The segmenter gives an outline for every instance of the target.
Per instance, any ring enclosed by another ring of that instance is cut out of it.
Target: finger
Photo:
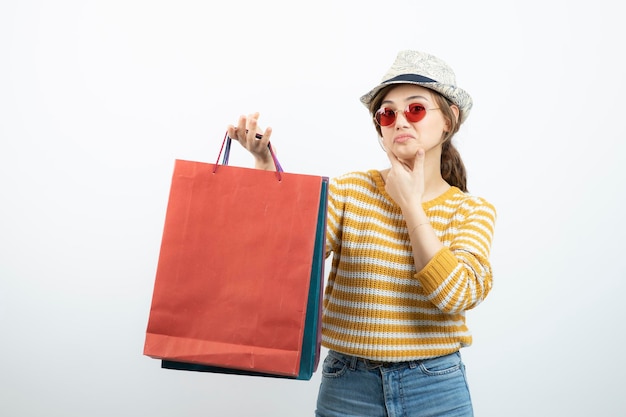
[[[272,132],[272,128],[268,126],[265,130],[262,135],[259,139],[264,146],[268,146],[267,145],[270,141],[271,136]]]
[[[399,170],[397,169],[402,169],[406,171],[410,171],[410,167],[406,162],[401,160],[394,154],[391,151],[387,150],[386,152],[389,160],[392,166],[391,168],[392,170],[394,169]]]
[[[425,155],[425,151],[422,149],[418,149],[415,156],[413,167],[413,172],[418,174],[423,175],[424,169]]]
[[[228,125],[227,128],[227,134],[231,139],[238,140],[237,136],[237,128],[233,125]]]
[[[256,112],[249,115],[248,116],[248,120],[246,128],[247,130],[247,136],[248,140],[250,140],[257,139],[256,135],[262,132],[258,131],[257,132],[258,124],[258,120],[260,113]]]
[[[263,133],[257,133],[252,140],[251,138],[251,133],[250,135],[248,131],[247,139],[252,141],[251,144],[254,148],[260,149],[267,146],[270,141],[272,131],[271,127],[267,127]]]
[[[392,153],[393,152],[388,149],[385,150],[388,158],[392,166],[392,168],[398,168],[400,164],[401,164],[396,155]]]
[[[247,120],[245,116],[241,115],[239,118],[238,125],[236,129],[235,135],[240,142],[245,136],[245,135]]]

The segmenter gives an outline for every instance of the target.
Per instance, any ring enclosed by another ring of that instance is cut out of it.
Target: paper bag
[[[324,236],[326,217],[327,177],[268,171],[176,159],[170,191],[143,354],[162,360],[163,367],[176,369],[176,363],[207,366],[226,373],[258,374],[309,380],[319,361],[319,323],[324,256]]]

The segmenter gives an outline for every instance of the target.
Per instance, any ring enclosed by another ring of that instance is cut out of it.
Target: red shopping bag
[[[319,226],[326,221],[325,201],[327,177],[268,171],[176,159],[171,185],[143,354],[157,359],[272,375],[306,379],[310,377],[300,375],[305,327],[310,291],[312,273],[323,274],[319,245]],[[223,163],[227,163],[230,139],[224,138],[227,145]],[[319,349],[315,352],[305,348],[309,355],[319,355]],[[316,288],[322,289],[317,279]],[[318,244],[316,257],[316,235]]]

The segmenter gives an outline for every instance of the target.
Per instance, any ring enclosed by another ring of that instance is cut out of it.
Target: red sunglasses
[[[413,103],[408,105],[404,112],[404,116],[408,122],[415,123],[421,121],[426,115],[428,110],[437,110],[437,108],[426,109],[423,104]],[[380,126],[384,127],[389,126],[395,123],[397,116],[397,111],[389,108],[381,108],[374,115],[375,120]]]

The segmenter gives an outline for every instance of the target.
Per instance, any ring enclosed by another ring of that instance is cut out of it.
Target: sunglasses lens
[[[415,123],[421,121],[426,115],[426,108],[422,104],[414,103],[410,104],[404,112],[405,117],[408,122]],[[382,108],[376,112],[375,117],[376,120],[379,125],[384,127],[392,125],[396,120],[396,112],[389,108]]]
[[[394,123],[396,118],[396,112],[388,108],[382,108],[376,112],[375,116],[377,123],[381,126],[388,126]]]
[[[426,115],[426,109],[422,104],[413,103],[415,104],[410,104],[405,112],[405,116],[408,121],[413,123],[418,122],[423,119]]]

